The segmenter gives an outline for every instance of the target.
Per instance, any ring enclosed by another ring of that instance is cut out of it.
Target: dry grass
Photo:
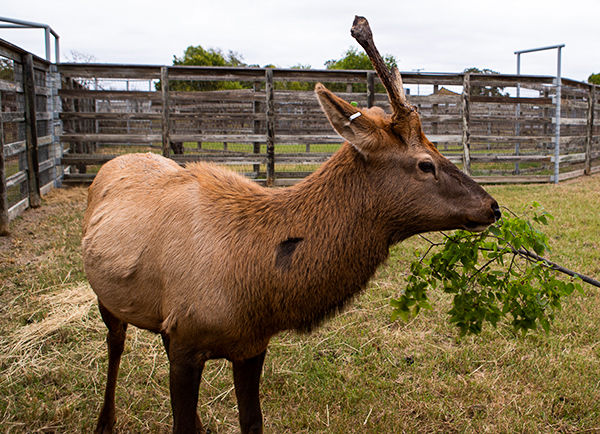
[[[574,295],[565,305],[550,334],[515,337],[508,328],[486,329],[481,336],[457,340],[457,333],[445,319],[450,300],[443,294],[431,293],[433,308],[408,323],[389,323],[389,299],[401,292],[413,249],[420,244],[416,238],[393,248],[388,264],[380,269],[370,286],[349,309],[309,336],[285,332],[273,339],[265,365],[261,391],[267,432],[287,433],[416,432],[600,432],[600,296],[596,288],[586,287],[586,296]],[[102,400],[106,366],[105,329],[82,271],[79,249],[81,215],[85,204],[85,188],[73,188],[49,193],[42,208],[28,212],[12,224],[13,235],[0,241],[0,432],[91,432]],[[499,201],[513,209],[536,198],[557,218],[548,229],[554,248],[552,260],[598,278],[600,273],[600,175],[556,186],[506,186],[489,188]],[[130,327],[117,390],[117,425],[120,432],[168,432],[171,426],[167,362],[159,337]],[[214,432],[238,432],[237,412],[229,363],[220,360],[207,363],[201,387],[199,409],[203,422]]]
[[[2,373],[9,379],[30,367],[46,365],[53,359],[43,353],[44,344],[51,339],[52,335],[66,329],[80,330],[89,327],[90,318],[89,314],[95,299],[93,292],[89,286],[82,282],[71,287],[67,286],[56,292],[43,292],[40,296],[32,295],[33,301],[37,308],[32,311],[26,321],[26,325],[13,330],[0,343],[0,363],[8,368]],[[36,317],[43,317],[38,321],[32,321]],[[14,301],[11,305],[15,305]]]

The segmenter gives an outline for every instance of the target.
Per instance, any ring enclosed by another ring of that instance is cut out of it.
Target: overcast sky
[[[562,72],[564,77],[585,81],[591,72],[600,72],[600,0],[539,1],[535,0],[474,1],[326,0],[279,1],[271,0],[173,0],[166,2],[115,0],[92,1],[80,0],[23,0],[2,2],[1,16],[49,24],[60,36],[62,62],[72,58],[72,50],[94,57],[99,63],[172,64],[173,55],[181,56],[186,46],[195,45],[237,51],[248,64],[274,64],[282,68],[301,64],[323,69],[325,60],[340,57],[351,46],[356,45],[349,32],[355,14],[367,16],[380,52],[396,56],[400,70],[409,71],[422,68],[430,72],[459,72],[470,66],[492,69],[502,73],[516,73],[516,50],[564,43]],[[43,30],[0,29],[0,37],[44,57]],[[556,74],[556,50],[522,55],[522,74]]]

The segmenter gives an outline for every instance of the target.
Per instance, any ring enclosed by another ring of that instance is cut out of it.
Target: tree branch
[[[600,281],[594,279],[588,276],[573,271],[557,264],[532,252],[522,249],[515,250],[513,247],[513,252],[518,255],[531,258],[544,263],[547,267],[573,277],[578,277],[583,281],[592,285],[600,288]]]

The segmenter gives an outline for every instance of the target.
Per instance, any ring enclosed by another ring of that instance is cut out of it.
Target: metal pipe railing
[[[60,45],[59,43],[60,37],[49,25],[45,24],[0,16],[0,22],[11,23],[9,24],[0,24],[0,28],[39,28],[44,29],[45,39],[45,59],[50,62],[51,58],[50,35],[52,35],[55,39],[55,63],[60,63]]]
[[[561,52],[565,45],[566,44],[559,44],[555,45],[541,47],[516,51],[513,53],[517,56],[517,75],[520,75],[520,58],[521,54],[548,50],[553,49],[557,49],[557,68],[556,81],[555,122],[555,126],[554,173],[554,183],[558,184],[559,180],[560,152],[560,129],[561,107],[561,90],[562,86],[561,77]],[[517,106],[517,129],[519,129],[519,125],[518,121],[520,109],[520,103]],[[517,97],[520,97],[520,82],[517,85]],[[515,152],[518,156],[519,151],[518,144],[517,142]],[[519,169],[517,165],[515,169]]]

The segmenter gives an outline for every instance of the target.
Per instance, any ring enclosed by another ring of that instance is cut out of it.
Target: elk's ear
[[[315,87],[315,92],[322,108],[330,123],[336,132],[362,153],[366,154],[377,145],[378,129],[374,122],[367,116],[362,114],[357,108],[335,95],[319,82]]]

